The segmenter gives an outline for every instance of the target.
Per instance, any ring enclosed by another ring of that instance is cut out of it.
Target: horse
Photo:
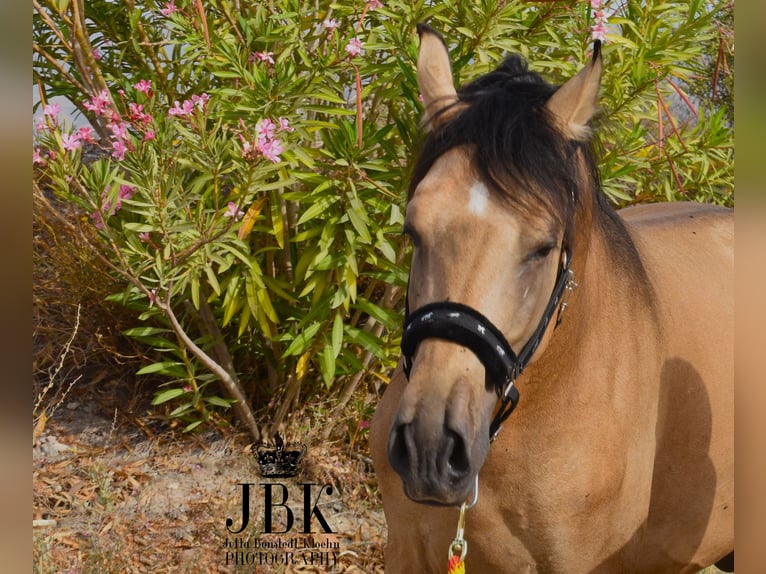
[[[444,572],[456,539],[464,540],[465,570],[482,573],[538,573],[695,572],[714,563],[733,563],[733,210],[691,202],[643,204],[615,211],[601,189],[591,132],[600,86],[603,59],[598,41],[587,64],[559,88],[545,81],[519,56],[508,56],[497,69],[456,90],[445,41],[430,26],[420,24],[417,78],[425,109],[423,145],[413,167],[404,227],[413,247],[400,358],[371,423],[370,446],[387,523],[386,573]],[[464,518],[464,538],[456,537],[458,522]]]

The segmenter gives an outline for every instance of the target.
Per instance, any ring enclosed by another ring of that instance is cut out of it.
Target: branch
[[[247,426],[251,436],[255,442],[260,442],[260,433],[251,409],[239,382],[231,374],[212,358],[191,339],[179,322],[170,305],[170,289],[167,289],[167,301],[160,301],[159,298],[155,301],[157,305],[163,312],[169,321],[174,332],[195,357],[220,380],[231,397],[237,401],[233,406],[238,418]]]

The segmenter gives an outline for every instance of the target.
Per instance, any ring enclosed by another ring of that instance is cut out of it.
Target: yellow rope
[[[449,559],[448,566],[447,574],[465,574],[465,564],[458,555],[454,555]]]

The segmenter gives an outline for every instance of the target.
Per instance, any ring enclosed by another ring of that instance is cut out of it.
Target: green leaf
[[[174,388],[157,392],[151,403],[153,405],[158,405],[169,401],[187,393],[182,389],[178,388]]]
[[[135,374],[139,375],[143,375],[156,373],[170,376],[183,377],[186,373],[182,363],[174,361],[164,361],[153,363],[142,368]]]

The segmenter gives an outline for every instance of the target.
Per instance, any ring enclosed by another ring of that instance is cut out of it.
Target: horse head
[[[444,323],[434,324],[412,343],[405,359],[408,380],[388,437],[388,458],[393,469],[401,476],[406,495],[416,502],[454,506],[467,499],[488,453],[500,399],[509,397],[514,380],[499,380],[503,364],[510,364],[508,379],[513,379],[528,361],[534,362],[549,347],[560,306],[561,285],[573,259],[578,260],[574,228],[584,223],[580,214],[592,172],[583,150],[599,87],[601,64],[598,44],[592,62],[559,89],[545,82],[518,57],[510,57],[499,68],[457,91],[454,86],[448,52],[439,34],[421,24],[417,76],[425,107],[428,133],[413,173],[404,229],[414,245],[408,292],[408,313],[424,323],[432,319],[427,312],[418,314],[418,310],[442,307]],[[466,309],[471,326],[455,326],[451,319]],[[486,332],[492,333],[499,342],[486,343]],[[482,335],[471,344],[471,329]]]

